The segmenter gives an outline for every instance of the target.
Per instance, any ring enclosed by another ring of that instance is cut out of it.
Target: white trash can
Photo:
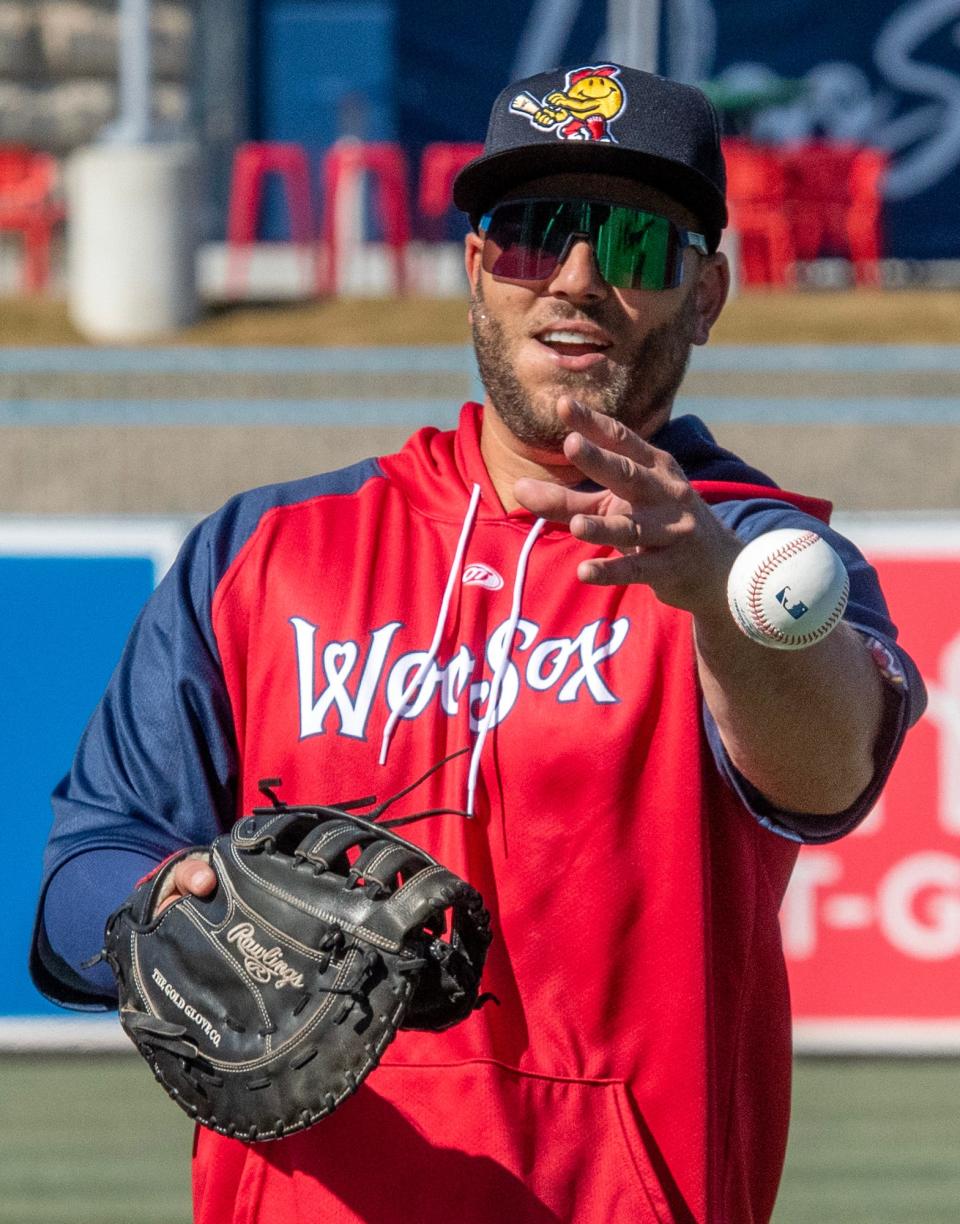
[[[103,342],[132,342],[169,333],[190,324],[197,316],[196,258],[199,241],[201,163],[198,146],[188,142],[144,144],[101,144],[80,149],[69,161],[65,177],[68,206],[67,249],[67,293],[69,313],[75,326],[90,339]]]

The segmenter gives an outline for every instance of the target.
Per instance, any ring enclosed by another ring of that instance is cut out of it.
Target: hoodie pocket
[[[449,1065],[381,1065],[355,1095],[314,1127],[279,1141],[248,1146],[233,1215],[225,1212],[218,1218],[252,1224],[275,1224],[281,1217],[291,1224],[370,1224],[622,1224],[672,1224],[673,1218],[645,1148],[625,1086],[619,1081],[584,1081],[523,1073],[489,1059]]]

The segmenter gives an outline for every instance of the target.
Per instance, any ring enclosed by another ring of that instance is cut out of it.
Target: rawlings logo
[[[403,708],[404,719],[415,719],[436,699],[445,715],[455,717],[462,701],[468,702],[471,730],[478,730],[490,691],[490,680],[474,678],[484,665],[491,676],[507,655],[506,665],[492,725],[501,723],[511,711],[523,687],[538,692],[555,690],[557,702],[576,702],[584,691],[598,704],[616,703],[618,698],[607,685],[598,666],[621,648],[629,632],[629,618],[621,617],[611,622],[601,618],[583,627],[577,636],[539,639],[540,626],[522,617],[518,622],[511,652],[507,639],[510,621],[504,620],[489,636],[482,661],[464,644],[443,664],[434,660],[412,702]],[[338,733],[354,738],[364,739],[368,719],[383,681],[382,697],[391,711],[400,707],[407,683],[428,655],[422,650],[407,652],[386,668],[391,643],[402,623],[394,620],[373,631],[365,654],[355,641],[316,643],[317,626],[297,616],[290,620],[295,632],[299,691],[300,738],[324,733],[326,720],[334,710],[339,720]],[[317,686],[318,663],[325,685]]]
[[[282,958],[282,950],[276,946],[268,948],[254,940],[254,926],[247,921],[233,926],[227,934],[228,943],[234,943],[243,956],[245,969],[256,981],[265,984],[275,979],[274,985],[277,990],[289,985],[304,989],[304,980],[302,975],[287,964]]]
[[[463,570],[462,584],[478,586],[493,590],[502,589],[504,581],[501,575],[490,567],[482,563],[472,563]]]

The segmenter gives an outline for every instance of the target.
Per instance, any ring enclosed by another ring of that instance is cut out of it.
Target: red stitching
[[[792,645],[808,645],[820,639],[833,627],[843,610],[839,605],[818,630],[795,636],[786,634],[768,621],[762,607],[761,597],[764,581],[780,561],[800,554],[822,538],[815,533],[807,531],[787,542],[766,557],[762,564],[754,571],[747,593],[748,604],[754,624],[767,636],[781,642],[788,642]],[[843,599],[838,602],[844,604],[849,588],[849,578],[844,583]]]

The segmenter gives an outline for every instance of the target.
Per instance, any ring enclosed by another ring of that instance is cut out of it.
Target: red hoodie
[[[662,605],[647,588],[583,586],[575,577],[577,562],[597,551],[547,523],[530,551],[517,624],[492,727],[480,754],[475,820],[444,816],[414,826],[411,836],[477,887],[491,910],[495,934],[482,987],[498,999],[444,1034],[402,1033],[358,1093],[321,1124],[283,1140],[249,1145],[200,1129],[195,1150],[195,1211],[198,1224],[461,1224],[691,1220],[743,1224],[770,1218],[785,1150],[790,1090],[790,1016],[777,913],[798,847],[760,826],[723,779],[705,742],[689,614]],[[447,754],[475,741],[493,670],[504,653],[518,558],[535,520],[525,511],[504,512],[480,456],[478,406],[468,406],[456,434],[424,429],[356,489],[277,507],[265,513],[215,590],[212,622],[227,687],[242,769],[238,813],[258,803],[257,779],[279,775],[289,803],[337,801],[374,789],[381,798],[398,790]],[[473,484],[481,495],[433,662],[390,738],[385,766],[378,763],[385,723],[431,641]],[[407,810],[464,803],[470,759],[462,756],[431,777],[407,802]],[[825,516],[825,506],[765,487],[701,483],[707,500],[773,496]]]

